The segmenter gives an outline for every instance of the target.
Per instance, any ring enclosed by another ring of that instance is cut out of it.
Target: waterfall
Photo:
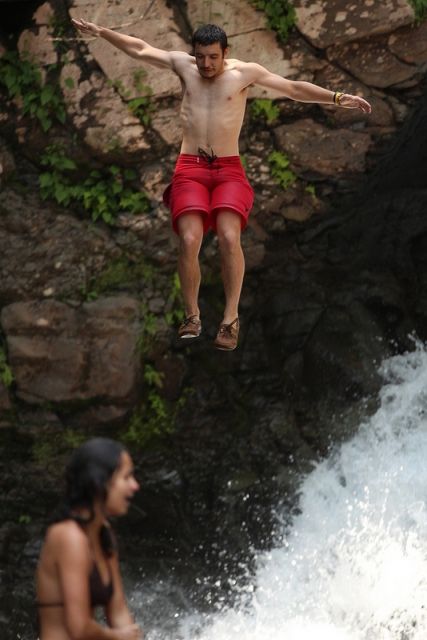
[[[427,629],[427,350],[417,343],[413,352],[387,359],[380,367],[384,382],[375,414],[363,421],[356,435],[319,464],[301,483],[298,515],[294,517],[291,526],[283,526],[274,548],[257,556],[256,567],[250,583],[244,587],[246,596],[240,605],[204,616],[190,614],[181,621],[179,630],[172,638],[214,640],[426,640]],[[153,637],[165,637],[155,631]]]

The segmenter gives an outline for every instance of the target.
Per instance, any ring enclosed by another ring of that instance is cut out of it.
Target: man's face
[[[194,53],[198,70],[202,77],[208,79],[212,79],[223,72],[224,66],[224,60],[227,49],[223,52],[219,42],[209,45],[201,45],[196,42]]]

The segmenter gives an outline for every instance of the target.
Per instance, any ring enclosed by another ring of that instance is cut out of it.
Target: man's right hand
[[[86,22],[85,20],[81,19],[74,19],[74,17],[71,21],[74,26],[75,27],[84,34],[89,36],[98,37],[101,32],[101,28],[95,24],[90,22]]]

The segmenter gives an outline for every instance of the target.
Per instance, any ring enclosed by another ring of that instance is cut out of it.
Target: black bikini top
[[[110,566],[109,567],[109,580],[107,584],[103,583],[102,579],[97,566],[95,562],[94,562],[92,570],[89,576],[89,586],[91,607],[102,606],[107,606],[112,597],[114,592],[114,586],[112,578]],[[64,606],[63,602],[44,603],[36,602],[37,607],[49,607]]]
[[[106,606],[112,598],[114,591],[114,586],[112,578],[110,566],[108,564],[109,574],[109,579],[106,585],[103,582],[96,563],[95,562],[89,577],[89,585],[91,604],[92,607],[101,606]]]

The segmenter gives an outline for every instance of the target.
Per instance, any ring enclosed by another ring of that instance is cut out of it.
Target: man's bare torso
[[[193,57],[186,55],[177,62],[176,71],[180,78],[183,89],[183,95],[181,109],[181,118],[183,129],[183,139],[180,153],[197,154],[200,147],[209,152],[213,151],[216,156],[230,156],[239,155],[238,142],[246,105],[247,96],[248,78],[245,72],[246,63],[232,59],[224,60],[224,69],[220,74],[210,79],[202,77],[199,72]]]

